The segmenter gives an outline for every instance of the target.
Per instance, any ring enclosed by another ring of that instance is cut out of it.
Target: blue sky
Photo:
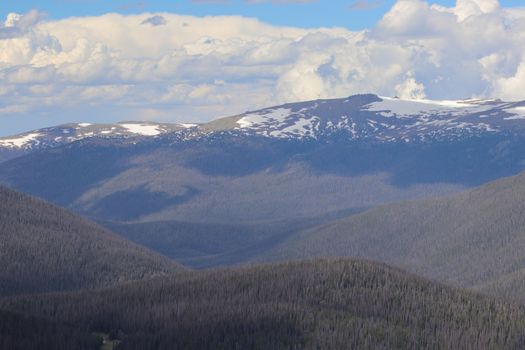
[[[110,12],[128,13],[155,12],[170,12],[200,16],[211,15],[240,15],[258,18],[266,22],[277,25],[286,25],[302,27],[339,26],[355,30],[372,27],[395,2],[394,0],[320,0],[307,3],[299,3],[277,4],[269,2],[253,4],[243,0],[217,1],[166,0],[29,0],[17,1],[7,0],[0,3],[0,16],[4,17],[10,12],[22,13],[35,9],[45,12],[50,18],[55,19],[73,16],[98,15]],[[501,6],[508,7],[524,5],[522,0],[501,0]],[[455,0],[436,0],[431,2],[448,6],[454,5]]]

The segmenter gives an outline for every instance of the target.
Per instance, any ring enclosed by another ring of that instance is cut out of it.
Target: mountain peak
[[[289,104],[267,108],[212,122],[206,125],[212,130],[234,129],[269,137],[286,138],[317,138],[335,133],[346,133],[350,139],[374,139],[378,141],[421,140],[428,138],[444,138],[452,136],[495,132],[510,129],[522,129],[525,124],[520,120],[525,119],[525,103],[521,102],[510,103],[495,99],[436,100],[418,99],[413,100],[387,97],[370,94],[351,96],[347,98],[327,100],[319,100]]]

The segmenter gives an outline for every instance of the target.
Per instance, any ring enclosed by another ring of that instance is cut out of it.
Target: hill
[[[471,293],[450,288],[383,265],[363,261],[338,259],[313,261],[249,267],[240,269],[192,272],[174,277],[163,277],[147,283],[140,282],[106,290],[30,297],[17,297],[0,300],[1,307],[51,320],[75,325],[81,329],[87,325],[91,326],[91,331],[103,331],[121,340],[118,349],[248,349],[338,349],[343,348],[366,349],[497,349],[522,349],[525,345],[525,332],[522,326],[525,316],[523,308]]]
[[[30,293],[103,287],[129,281],[161,275],[176,270],[178,266],[165,258],[119,237],[94,223],[54,206],[0,186],[0,267],[0,294]]]
[[[0,310],[0,350],[69,350],[73,349],[78,350],[100,350],[102,343],[101,338],[90,333],[85,329],[77,328],[62,322],[56,322],[43,319]]]
[[[500,296],[524,300],[525,286],[522,281],[525,267],[525,237],[522,232],[525,225],[525,172],[517,176],[503,179],[470,191],[445,198],[406,202],[383,206],[293,235],[261,259],[285,259],[321,256],[356,256],[385,262],[408,269],[422,275],[461,287],[473,288]]]

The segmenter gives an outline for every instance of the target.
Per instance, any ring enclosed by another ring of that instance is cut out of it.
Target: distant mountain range
[[[218,132],[231,132],[277,138],[297,139],[306,138],[317,139],[343,133],[348,139],[371,139],[382,142],[392,142],[401,140],[407,142],[430,140],[502,132],[522,132],[525,128],[525,101],[517,102],[504,102],[500,100],[487,100],[471,99],[455,101],[412,100],[382,97],[375,95],[357,95],[342,99],[320,100],[287,104],[259,110],[200,124],[176,124],[145,122],[124,122],[116,124],[97,124],[85,123],[69,124],[32,131],[14,136],[0,138],[0,149],[9,150],[21,150],[49,148],[92,137],[114,138],[157,137],[171,133],[185,134],[186,138],[198,138]]]
[[[500,100],[482,100],[472,99],[456,101],[407,100],[369,95],[357,95],[342,99],[320,100],[288,104],[259,110],[200,124],[137,122],[124,122],[116,124],[99,124],[83,123],[69,124],[32,131],[12,136],[0,138],[0,160],[13,157],[29,150],[45,149],[92,137],[120,139],[131,138],[160,137],[167,134],[179,133],[185,140],[206,137],[218,132],[229,132],[285,139],[322,139],[336,134],[352,140],[374,140],[380,142],[393,142],[401,140],[407,142],[455,138],[488,133],[523,133],[525,116],[525,102],[504,102]]]
[[[193,124],[176,124],[141,122],[121,122],[123,123],[111,124],[73,123],[31,131],[17,135],[0,138],[0,161],[5,160],[33,151],[41,150],[56,147],[89,138],[106,138],[118,140],[142,138],[147,137],[153,137],[186,129],[197,126]]]

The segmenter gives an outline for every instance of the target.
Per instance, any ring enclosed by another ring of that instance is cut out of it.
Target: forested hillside
[[[383,265],[363,261],[339,259],[289,263],[224,270],[192,272],[100,291],[79,292],[68,294],[13,297],[0,299],[0,308],[75,325],[81,329],[88,326],[94,331],[109,333],[121,341],[118,349],[340,349],[522,349],[525,345],[525,312],[523,308],[467,292],[456,290]]]
[[[88,331],[87,328],[77,327],[61,322],[56,322],[34,317],[20,315],[15,313],[2,311],[0,309],[0,349],[7,350],[100,350],[102,344],[101,339]]]
[[[0,163],[1,163],[10,159],[17,158],[15,157],[21,156],[26,152],[19,150],[0,149]]]
[[[525,270],[525,178],[525,174],[500,180],[471,191],[447,198],[408,202],[378,207],[357,215],[293,235],[261,260],[302,258],[320,256],[356,256],[390,263],[429,277],[459,286],[473,288],[503,297],[525,300],[525,285],[522,281]]]
[[[199,223],[251,223],[270,220],[286,220],[322,216],[336,212],[373,206],[405,199],[445,194],[464,189],[498,177],[516,173],[520,170],[500,163],[504,161],[491,156],[489,164],[482,161],[502,139],[495,137],[483,139],[474,138],[452,144],[439,142],[424,146],[403,143],[373,144],[338,138],[327,140],[284,140],[253,136],[218,134],[202,140],[179,140],[175,134],[136,143],[101,139],[88,139],[64,146],[30,154],[0,164],[0,183],[101,221],[127,222],[180,221]],[[442,158],[441,154],[453,148],[464,149],[455,159]],[[523,147],[519,140],[507,147],[512,155]],[[445,169],[458,168],[458,175],[446,172],[436,173],[438,167]],[[426,161],[435,158],[437,163]]]
[[[179,269],[178,265],[161,256],[121,238],[113,234],[94,223],[54,206],[0,186],[0,267],[0,294],[29,293],[111,286],[123,282],[161,275]]]

